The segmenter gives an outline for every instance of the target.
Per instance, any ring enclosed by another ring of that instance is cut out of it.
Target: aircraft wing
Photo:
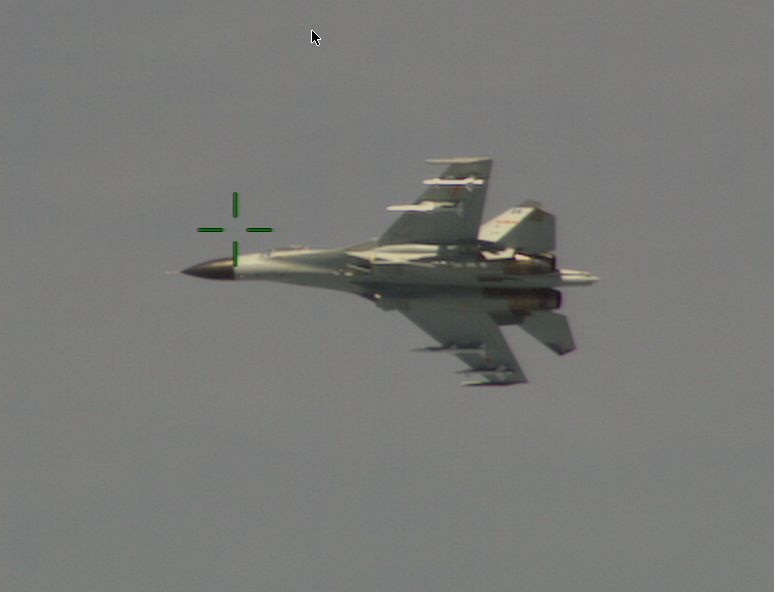
[[[470,368],[461,372],[477,377],[473,380],[463,383],[467,386],[486,386],[507,385],[526,382],[526,378],[493,318],[486,312],[441,307],[435,299],[413,299],[406,301],[397,309],[432,337],[440,343],[440,347],[431,347],[420,351],[453,353]]]
[[[431,164],[444,164],[448,166],[439,177],[424,180],[427,190],[412,204],[392,206],[387,210],[404,212],[378,240],[379,244],[419,243],[444,244],[477,241],[492,162],[491,158],[467,157],[451,158],[425,160]]]

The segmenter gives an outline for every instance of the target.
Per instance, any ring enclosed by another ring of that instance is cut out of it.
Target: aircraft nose
[[[235,280],[233,261],[230,257],[226,259],[219,259],[207,261],[190,267],[181,271],[182,273],[197,277],[216,280]]]

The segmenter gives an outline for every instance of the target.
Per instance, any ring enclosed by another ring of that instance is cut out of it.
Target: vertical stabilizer
[[[480,240],[496,243],[506,248],[512,248],[520,252],[531,254],[543,253],[555,250],[555,216],[541,209],[540,204],[533,202],[526,202],[516,207],[511,208],[481,226],[478,237]]]

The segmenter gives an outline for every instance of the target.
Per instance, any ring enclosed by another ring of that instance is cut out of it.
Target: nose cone
[[[206,261],[183,270],[182,273],[193,276],[207,279],[220,280],[235,280],[233,261],[231,258]]]

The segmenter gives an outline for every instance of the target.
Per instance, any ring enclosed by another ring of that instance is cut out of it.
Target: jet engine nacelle
[[[465,312],[479,311],[494,315],[499,319],[517,318],[521,321],[525,315],[532,311],[558,309],[561,304],[561,293],[552,289],[526,289],[519,290],[495,288],[488,288],[482,291],[483,298],[477,295],[451,293],[443,296],[433,296],[432,303],[435,308]],[[428,300],[422,297],[393,297],[376,294],[373,299],[379,307],[385,310],[403,309],[410,310],[418,305],[425,306]]]
[[[516,313],[535,310],[554,310],[561,307],[561,294],[558,290],[548,289],[524,290],[511,290],[492,288],[484,289],[484,297],[502,300],[507,308],[508,312]]]

